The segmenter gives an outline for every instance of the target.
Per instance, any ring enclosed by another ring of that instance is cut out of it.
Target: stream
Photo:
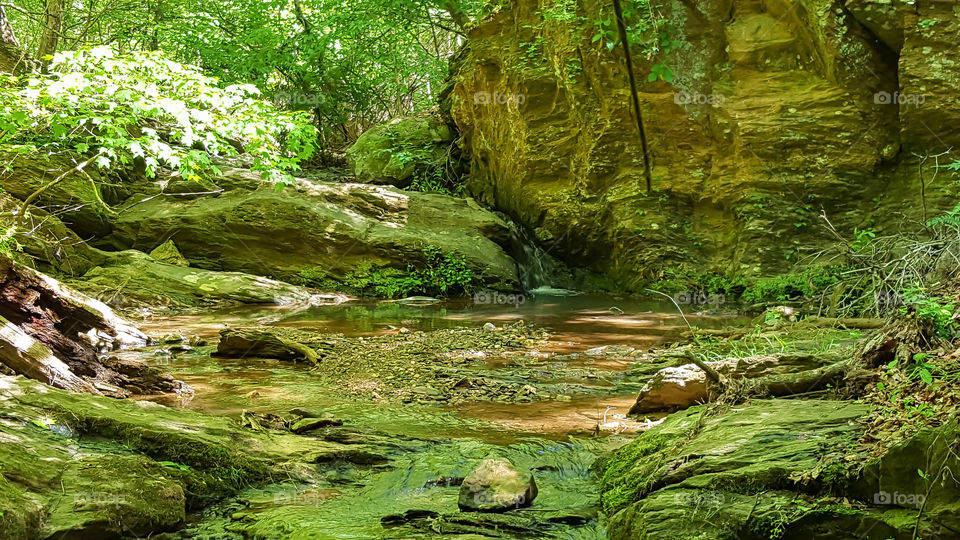
[[[590,468],[597,457],[630,441],[635,433],[654,425],[659,417],[634,420],[624,418],[643,382],[628,374],[632,365],[643,360],[642,353],[679,335],[687,324],[670,303],[590,295],[517,297],[513,304],[478,304],[462,300],[418,306],[400,302],[349,301],[338,305],[303,307],[245,307],[144,321],[140,328],[155,337],[173,334],[201,338],[208,343],[177,354],[162,345],[128,353],[163,368],[195,388],[192,399],[163,399],[165,404],[239,418],[243,412],[282,414],[298,407],[342,419],[352,435],[365,441],[383,441],[389,464],[378,462],[369,467],[340,464],[318,470],[312,483],[290,482],[245,491],[240,496],[193,516],[186,532],[191,538],[436,538],[436,532],[412,526],[398,516],[408,512],[455,514],[459,482],[479,460],[491,455],[510,459],[520,470],[533,470],[540,492],[531,508],[510,512],[529,521],[529,529],[512,534],[501,524],[450,523],[442,531],[487,535],[494,528],[508,537],[528,537],[532,529],[539,538],[604,538],[596,476]],[[389,403],[359,399],[318,383],[312,365],[264,359],[231,359],[211,355],[220,331],[232,327],[287,327],[359,338],[493,324],[498,327],[520,320],[551,331],[545,345],[517,356],[490,356],[481,368],[491,376],[508,375],[517,363],[535,363],[538,381],[560,389],[556,398],[522,402],[476,402],[459,404]],[[692,314],[686,316],[688,323],[705,328],[739,323],[739,318]],[[577,390],[563,395],[565,384]]]

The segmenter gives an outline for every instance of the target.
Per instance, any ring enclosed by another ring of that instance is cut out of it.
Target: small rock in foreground
[[[464,479],[459,494],[458,507],[463,511],[503,512],[510,509],[530,506],[539,492],[532,474],[518,472],[507,459],[486,459],[478,467]]]

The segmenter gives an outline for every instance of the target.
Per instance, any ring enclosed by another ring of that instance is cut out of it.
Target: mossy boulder
[[[93,268],[80,278],[68,281],[71,286],[101,299],[117,307],[131,309],[141,308],[174,310],[207,306],[220,306],[242,304],[288,304],[318,302],[322,297],[305,288],[283,282],[238,272],[219,272],[166,263],[135,249],[112,253],[102,252],[105,260],[101,265]]]
[[[327,279],[340,283],[361,267],[406,272],[409,267],[425,266],[429,248],[461,258],[476,279],[475,286],[499,290],[516,290],[519,286],[516,263],[504,250],[510,246],[510,232],[506,222],[471,199],[408,191],[375,185],[299,180],[296,186],[279,192],[270,186],[252,190],[237,188],[222,194],[185,201],[157,197],[133,205],[115,220],[113,233],[95,241],[97,246],[109,250],[135,249],[148,252],[171,238],[194,269],[243,272],[288,281],[307,279],[312,286]]]
[[[417,175],[427,174],[444,166],[454,137],[452,129],[439,119],[431,116],[422,116],[396,119],[365,131],[346,152],[348,163],[356,177],[362,181],[390,184],[399,187],[407,187]]]
[[[42,271],[71,276],[81,275],[104,260],[103,254],[91,247],[56,216],[32,205],[20,216],[23,202],[6,193],[0,193],[0,226],[5,230],[12,230],[12,239],[21,251],[15,253],[17,260]]]
[[[957,528],[957,461],[949,450],[956,440],[956,425],[925,430],[894,448],[865,469],[859,470],[857,442],[866,429],[861,422],[869,413],[870,405],[848,401],[794,400],[759,400],[724,408],[699,406],[671,415],[665,421],[614,453],[602,466],[601,490],[604,507],[611,516],[608,531],[610,539],[666,539],[865,538],[913,540],[915,526],[920,537],[951,536]],[[917,505],[903,503],[911,493],[930,496],[920,519]],[[926,480],[915,471],[922,467],[931,472]]]
[[[46,188],[35,200],[35,205],[51,213],[62,213],[62,220],[74,231],[84,237],[106,234],[111,230],[110,221],[113,214],[108,205],[118,204],[131,194],[118,175],[108,171],[100,171],[94,164],[88,164],[82,173],[71,170],[86,160],[80,155],[60,154],[49,155],[37,152],[35,148],[8,148],[0,152],[0,161],[9,169],[0,175],[0,187],[16,199],[25,200],[42,187]]]
[[[796,492],[817,493],[829,487],[830,478],[824,472],[824,464],[842,461],[846,445],[854,441],[861,431],[857,421],[869,411],[868,406],[849,402],[781,400],[758,400],[718,414],[709,414],[705,406],[698,406],[670,416],[663,423],[616,452],[604,467],[601,489],[605,509],[612,514],[609,531],[611,538],[736,538],[739,531],[756,530],[757,534],[773,532],[772,518],[781,510],[789,511]]]
[[[501,512],[513,509],[531,506],[538,493],[537,485],[531,473],[518,471],[510,461],[501,458],[484,460],[464,479],[459,492],[458,505],[461,511]]]

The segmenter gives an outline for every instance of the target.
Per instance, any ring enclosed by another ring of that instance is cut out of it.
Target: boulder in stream
[[[532,473],[518,471],[511,462],[505,459],[488,459],[481,462],[479,466],[464,479],[459,492],[458,506],[463,511],[502,512],[512,509],[530,506],[539,492]]]

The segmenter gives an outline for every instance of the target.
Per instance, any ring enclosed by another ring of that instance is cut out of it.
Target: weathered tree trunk
[[[13,29],[6,15],[4,8],[0,5],[0,73],[20,74],[24,72],[32,70],[36,67],[36,63],[32,58],[19,48],[20,46]]]
[[[64,0],[48,0],[44,14],[45,18],[44,28],[37,51],[37,57],[42,59],[44,56],[53,55],[56,51],[62,31],[62,24],[64,4]]]
[[[19,44],[9,20],[6,15],[4,8],[0,5],[0,41],[15,48],[19,48]]]
[[[100,355],[123,347],[142,346],[148,342],[147,337],[129,323],[114,314],[110,308],[100,302],[65,288],[58,282],[40,273],[12,262],[8,257],[0,256],[0,361],[18,373],[62,389],[121,397],[142,394],[189,391],[189,387],[171,377],[141,363],[109,358],[100,359]]]
[[[453,21],[461,31],[466,30],[466,27],[470,24],[470,19],[457,2],[456,0],[441,0],[440,5],[450,16]]]

